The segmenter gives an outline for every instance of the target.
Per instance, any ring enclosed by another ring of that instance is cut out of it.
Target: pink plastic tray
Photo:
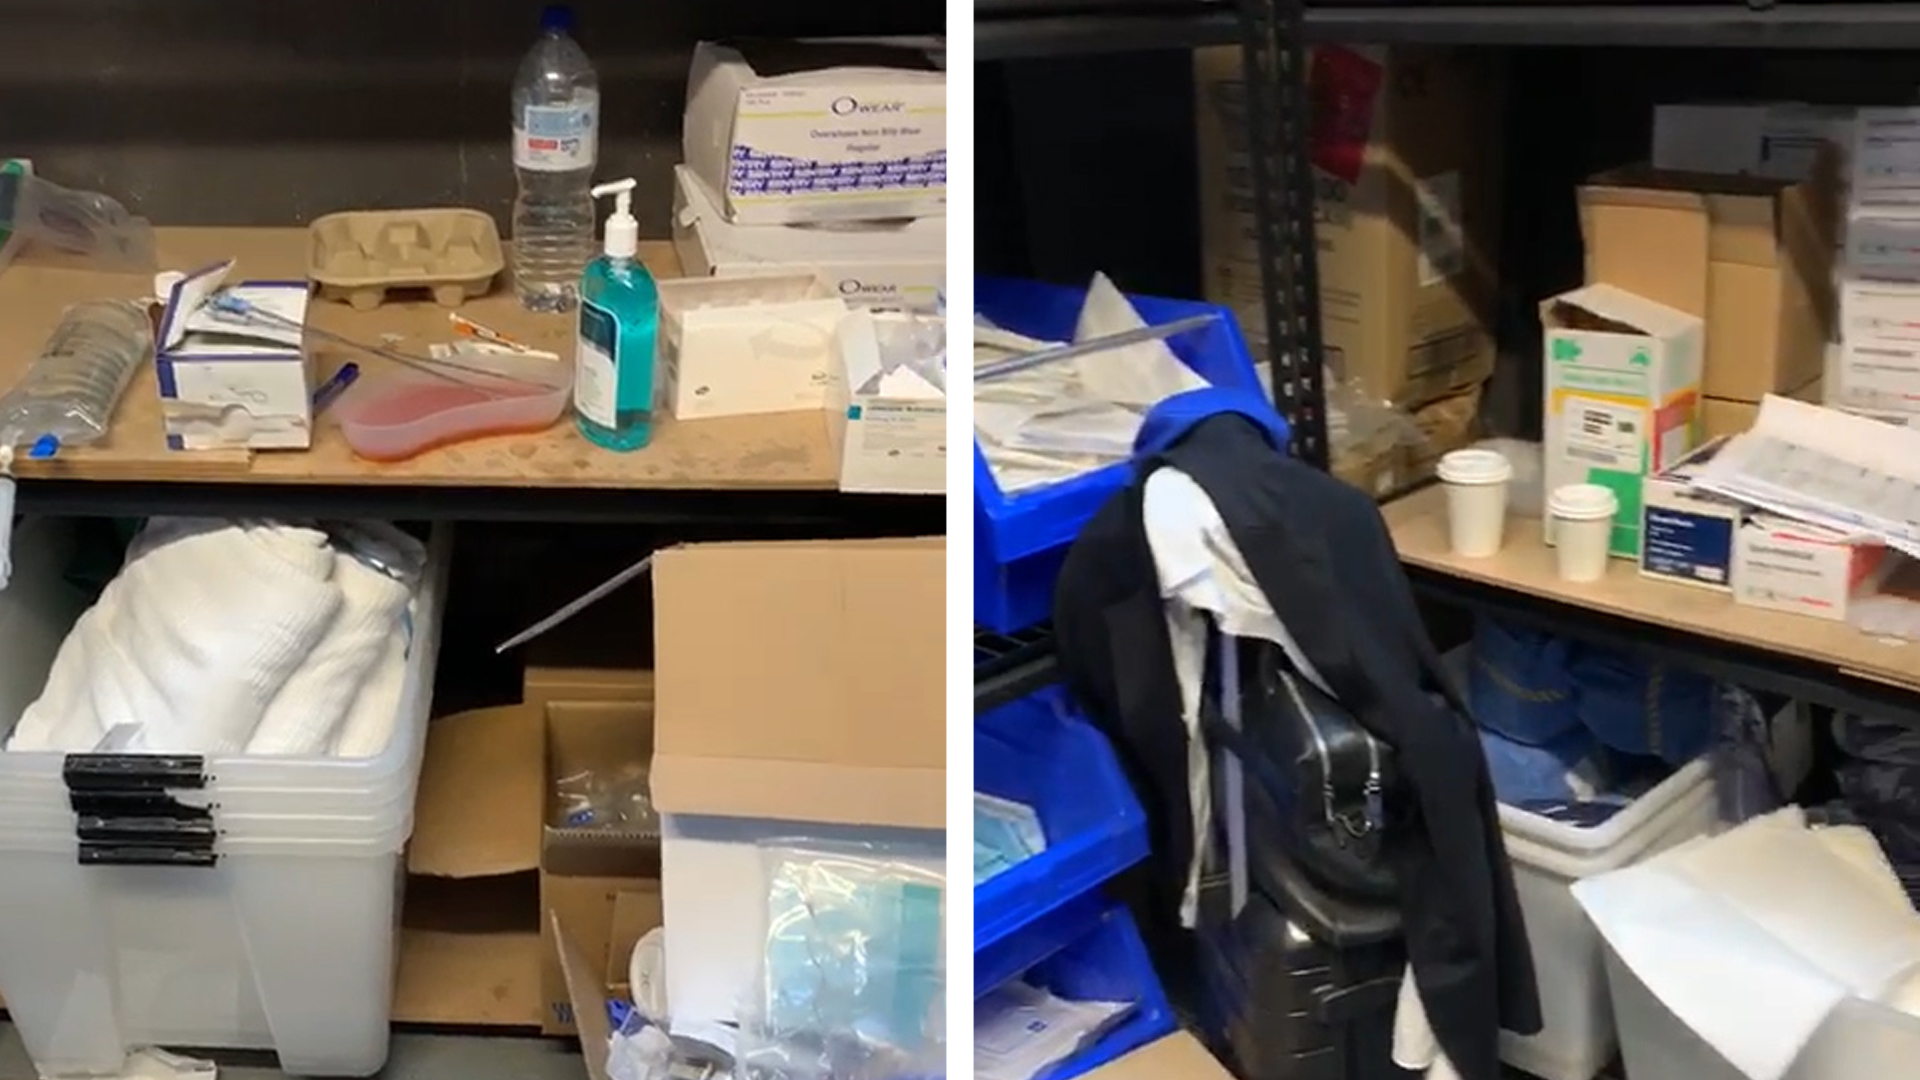
[[[507,382],[491,387],[420,377],[400,376],[356,385],[335,407],[344,436],[356,455],[374,461],[401,461],[434,448],[489,436],[542,431],[552,426],[565,411],[571,394],[571,385],[548,389]]]

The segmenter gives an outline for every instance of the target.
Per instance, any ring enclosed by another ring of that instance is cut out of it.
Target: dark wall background
[[[36,170],[64,184],[108,192],[162,225],[296,225],[333,210],[464,204],[504,216],[515,190],[509,156],[509,89],[515,66],[536,35],[540,4],[529,0],[404,0],[201,0],[170,4],[139,0],[0,0],[0,153],[34,158]],[[838,0],[831,4],[785,0],[704,0],[666,3],[629,0],[578,0],[576,33],[600,72],[604,104],[599,175],[637,177],[643,235],[665,236],[688,61],[698,40],[730,36],[801,36],[935,33],[943,28],[946,10],[938,0]]]
[[[1172,51],[981,65],[978,107],[977,263],[979,270],[1081,285],[1098,269],[1132,292],[1197,297],[1201,286],[1190,56]],[[1646,158],[1655,103],[1682,101],[1796,100],[1845,104],[1920,103],[1920,53],[1577,49],[1474,50],[1473,62],[1506,66],[1509,90],[1505,110],[1505,218],[1501,232],[1500,364],[1484,419],[1499,433],[1539,434],[1537,301],[1580,282],[1581,250],[1573,190],[1582,179],[1602,169]]]

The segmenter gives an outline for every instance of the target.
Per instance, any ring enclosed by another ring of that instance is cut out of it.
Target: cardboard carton
[[[1495,261],[1500,213],[1501,87],[1488,65],[1457,50],[1323,45],[1312,50],[1308,76],[1316,111],[1312,130],[1322,331],[1328,364],[1365,396],[1409,408],[1468,389],[1491,376],[1495,357],[1491,321],[1497,282]],[[1250,165],[1244,144],[1244,89],[1240,49],[1225,46],[1195,52],[1204,287],[1207,299],[1232,308],[1250,339],[1265,341],[1264,292],[1259,277]]]
[[[1193,1036],[1185,1032],[1177,1032],[1122,1057],[1087,1074],[1085,1080],[1230,1080],[1231,1074],[1201,1046]]]
[[[853,306],[935,311],[946,280],[944,217],[932,217],[869,222],[854,230],[828,230],[807,226],[743,226],[727,221],[711,191],[686,165],[676,166],[672,237],[684,272],[688,277],[753,275],[802,272],[816,274],[827,281],[835,294]]]
[[[1619,500],[1610,549],[1615,556],[1638,557],[1641,545],[1641,491],[1643,477],[1671,466],[1696,445],[1702,346],[1702,320],[1610,285],[1589,285],[1543,302],[1545,413],[1544,478],[1547,493],[1564,484],[1586,482],[1612,488]],[[1553,543],[1552,517],[1548,517],[1546,538]]]
[[[1739,604],[1845,622],[1853,601],[1873,593],[1894,567],[1898,557],[1881,544],[1815,526],[1770,515],[1756,515],[1737,533],[1734,564],[1734,598]]]
[[[595,962],[595,973],[606,982],[609,971],[625,971],[634,940],[661,922],[660,843],[658,828],[570,827],[558,791],[561,780],[593,773],[604,777],[624,774],[644,780],[653,754],[653,716],[651,704],[557,702],[546,713],[544,809],[540,858],[540,881],[543,1030],[551,1034],[570,1033],[576,1024],[551,932],[552,916],[562,917]],[[624,915],[625,925],[615,934],[616,914]],[[615,937],[626,938],[623,951]]]
[[[1793,392],[1820,377],[1835,318],[1833,283],[1835,197],[1830,168],[1802,181],[1666,172],[1638,167],[1602,174],[1578,192],[1588,283],[1611,285],[1705,320],[1705,363],[1700,387],[1709,397],[1756,402],[1769,393]]]
[[[1759,403],[1706,397],[1701,401],[1702,438],[1709,440],[1745,432],[1750,429],[1758,416]],[[1793,399],[1817,404],[1823,401],[1825,383],[1822,378],[1785,395]]]
[[[1749,510],[1742,503],[1690,487],[1691,483],[1726,442],[1718,438],[1696,449],[1674,466],[1647,478],[1643,486],[1643,540],[1639,572],[1650,578],[1731,591],[1735,535],[1747,519]]]
[[[523,705],[443,716],[430,724],[407,861],[408,881],[392,1017],[398,1022],[493,1027],[538,1028],[543,1020],[538,881],[544,782],[542,713]]]
[[[913,217],[944,214],[946,193],[946,77],[926,50],[859,42],[803,42],[760,39],[698,44],[691,66],[683,127],[683,157],[688,166],[720,196],[729,221],[759,225]]]
[[[576,766],[596,742],[631,751],[634,744],[625,729],[644,728],[644,706],[631,703],[556,705],[552,714],[525,704],[440,717],[431,724],[408,859],[407,895],[393,1013],[398,1022],[486,1027],[537,1028],[556,1035],[573,1031],[573,1016],[544,910],[558,910],[590,948],[595,974],[624,973],[633,941],[660,921],[656,837],[625,845],[614,836],[604,852],[579,853],[590,841],[546,826],[552,811],[552,774]]]
[[[841,321],[835,332],[836,364],[827,388],[827,419],[831,444],[840,461],[838,485],[841,491],[869,493],[942,494],[946,487],[946,397],[943,390],[908,368],[884,372],[879,333],[884,321],[894,316],[855,311]]]
[[[700,962],[668,964],[668,989],[677,1028],[731,1022],[764,950],[765,873],[760,842],[803,835],[827,842],[888,837],[939,852],[945,826],[945,542],[926,540],[697,544],[663,550],[653,564],[658,699],[652,795],[663,816],[662,872],[669,953]],[[944,873],[944,858],[934,853],[923,862]]]

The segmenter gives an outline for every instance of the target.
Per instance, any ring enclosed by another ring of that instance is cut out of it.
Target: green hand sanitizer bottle
[[[581,281],[574,392],[575,421],[582,435],[595,445],[621,452],[643,448],[650,440],[654,409],[658,291],[653,277],[637,258],[637,222],[630,209],[635,180],[628,178],[593,187],[593,197],[615,196],[615,209],[605,226],[604,253],[587,264]]]

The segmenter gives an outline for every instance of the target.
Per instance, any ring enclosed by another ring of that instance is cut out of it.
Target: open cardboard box
[[[732,1021],[764,950],[766,881],[761,843],[803,836],[818,841],[903,840],[925,853],[927,867],[944,874],[945,782],[945,544],[937,539],[913,540],[701,544],[659,552],[654,564],[657,707],[653,795],[663,815],[662,872],[669,957],[696,958],[667,964],[668,993],[676,1031]]]
[[[650,707],[640,702],[559,702],[540,709],[526,704],[441,717],[430,729],[408,865],[407,898],[393,1017],[398,1022],[468,1026],[535,1027],[554,1035],[573,1031],[573,1015],[545,911],[551,906],[566,913],[572,932],[594,950],[596,973],[624,973],[634,942],[661,920],[656,834],[604,833],[585,838],[580,830],[552,829],[553,778],[586,762],[609,764],[644,762],[651,738]]]
[[[1124,1056],[1087,1074],[1084,1080],[1231,1080],[1231,1074],[1191,1035],[1185,1032],[1177,1032]],[[599,1074],[595,1080],[604,1080],[604,1074]]]

